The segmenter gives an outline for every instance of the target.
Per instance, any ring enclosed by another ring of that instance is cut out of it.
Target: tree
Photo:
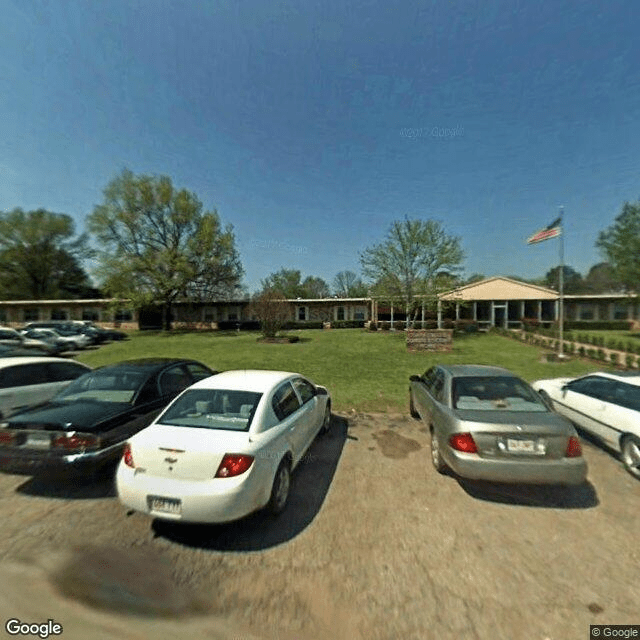
[[[374,291],[379,295],[386,296],[392,300],[403,300],[408,318],[417,295],[434,298],[438,291],[438,274],[447,273],[452,275],[459,271],[464,255],[460,245],[460,239],[446,234],[440,223],[433,220],[405,220],[393,222],[384,241],[365,250],[360,257],[364,275],[374,282]]]
[[[360,278],[353,272],[348,270],[339,272],[335,277],[333,281],[333,288],[334,294],[340,297],[351,298],[365,297],[369,294],[366,286]]]
[[[330,295],[329,287],[325,281],[321,278],[313,276],[308,276],[302,281],[301,271],[282,268],[280,270],[271,274],[261,281],[262,291],[274,290],[280,293],[283,297],[288,299],[305,298],[324,298]]]
[[[91,256],[86,234],[75,237],[75,225],[72,218],[66,214],[55,213],[42,209],[26,212],[17,207],[10,212],[0,215],[0,295],[8,299],[82,298],[86,291],[91,291],[91,283],[80,261]]]
[[[282,294],[274,289],[266,289],[259,293],[255,294],[249,307],[250,313],[256,317],[260,322],[262,335],[266,338],[274,338],[290,319],[292,311],[290,304]]]
[[[582,275],[570,266],[563,265],[563,293],[570,294],[577,294],[583,292],[584,286]],[[546,273],[543,286],[559,290],[559,286],[560,266],[551,269]]]
[[[163,326],[171,330],[171,311],[173,303],[178,299],[194,302],[204,302],[232,296],[238,288],[243,271],[235,245],[235,240],[232,225],[223,226],[216,211],[205,211],[202,203],[195,194],[184,189],[175,189],[170,178],[144,175],[136,176],[127,169],[110,182],[104,190],[104,203],[95,207],[87,222],[100,247],[100,271],[107,289],[114,295],[128,298],[138,307],[160,304],[163,310]]]
[[[612,268],[614,275],[627,290],[638,290],[640,282],[640,199],[635,203],[625,202],[621,212],[616,218],[613,224],[599,234],[596,245]]]
[[[606,262],[602,262],[591,267],[587,275],[584,279],[584,286],[585,292],[593,294],[617,292],[623,289],[622,285],[616,277],[611,265]]]

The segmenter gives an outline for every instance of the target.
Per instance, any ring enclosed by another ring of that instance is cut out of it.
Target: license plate
[[[545,455],[545,446],[543,441],[537,440],[528,440],[510,439],[507,439],[507,450],[511,453],[531,454],[538,455]]]
[[[28,433],[26,444],[33,447],[40,448],[49,448],[51,443],[51,435],[47,433]]]
[[[150,510],[155,512],[176,515],[181,515],[181,500],[154,496],[148,496],[148,502]]]

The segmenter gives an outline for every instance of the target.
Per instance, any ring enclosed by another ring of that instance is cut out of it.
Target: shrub
[[[626,355],[626,366],[629,368],[633,368],[638,365],[637,364],[637,359],[635,355],[628,353]]]
[[[344,320],[340,321],[331,321],[331,328],[338,328],[336,329],[345,328],[363,328],[365,323],[364,320]]]
[[[581,345],[578,349],[578,352],[579,356],[583,357],[586,355],[586,351],[585,347]]]
[[[610,352],[609,357],[610,360],[613,365],[617,365],[619,361],[619,354],[616,352]]]
[[[598,348],[597,351],[597,359],[601,360],[605,360],[606,358],[605,352],[603,348]]]

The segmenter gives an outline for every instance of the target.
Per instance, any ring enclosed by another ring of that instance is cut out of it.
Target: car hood
[[[84,401],[49,403],[34,409],[21,412],[10,417],[9,422],[10,428],[20,428],[53,430],[62,428],[89,431],[106,420],[112,419],[131,410],[131,405],[127,403],[118,403],[91,401]]]

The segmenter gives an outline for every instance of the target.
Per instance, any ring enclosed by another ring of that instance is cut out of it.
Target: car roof
[[[25,364],[56,362],[72,362],[86,366],[89,370],[88,366],[66,358],[35,356],[15,356],[13,357],[0,357],[0,368],[5,368],[3,367]]]
[[[611,379],[633,385],[640,386],[640,373],[631,371],[627,372],[621,372],[596,372],[581,377],[598,376],[603,377]]]
[[[485,365],[465,364],[467,365],[439,365],[441,369],[445,370],[453,377],[482,376],[488,376],[492,377],[497,376],[502,377],[506,376],[517,377],[515,374],[507,369],[500,367]]]
[[[190,359],[176,358],[150,357],[145,358],[132,359],[109,364],[99,368],[103,370],[119,368],[136,369],[150,372],[159,371],[166,367],[176,364],[200,363]]]
[[[267,392],[283,381],[293,377],[304,377],[299,374],[291,372],[264,370],[228,370],[211,377],[201,380],[194,385],[194,388],[217,389],[225,389],[247,391],[253,391],[263,393]]]

